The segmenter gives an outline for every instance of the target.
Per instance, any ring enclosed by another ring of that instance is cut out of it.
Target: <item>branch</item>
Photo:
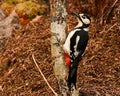
[[[107,30],[103,29],[104,30],[99,33],[105,32],[105,33],[110,31],[111,29],[117,25],[117,23],[114,24],[108,29]]]
[[[117,23],[113,24],[107,31],[107,32],[111,30],[111,29],[117,25]]]
[[[58,95],[50,85],[42,72],[37,63],[34,57],[34,54],[32,54],[32,58],[34,62],[34,63],[36,66],[38,70],[42,76],[44,80],[48,86],[54,94],[55,96],[59,96]]]
[[[118,1],[119,0],[115,0],[111,7],[109,9],[106,15],[106,19],[104,20],[108,20],[107,19],[113,8]],[[105,22],[106,22],[107,21],[105,21]]]

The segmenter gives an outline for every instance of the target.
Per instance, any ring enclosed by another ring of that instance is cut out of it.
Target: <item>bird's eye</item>
[[[86,19],[86,16],[84,15],[81,17],[84,19]]]

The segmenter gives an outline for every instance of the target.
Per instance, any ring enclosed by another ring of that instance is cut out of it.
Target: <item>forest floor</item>
[[[41,19],[37,22],[30,23],[24,26],[22,29],[14,31],[6,46],[0,51],[0,96],[52,96],[54,95],[47,85],[43,79],[43,78],[36,67],[32,57],[32,53],[34,56],[39,66],[49,83],[56,92],[57,92],[56,84],[56,79],[53,72],[53,66],[51,58],[50,41],[50,17],[48,16],[41,16]],[[86,50],[85,55],[79,65],[78,72],[77,85],[80,89],[80,96],[120,96],[120,33],[118,30],[117,26],[117,22],[113,22],[109,24],[101,25],[102,26],[96,28],[96,24],[93,20],[91,25],[89,33],[90,39]],[[67,29],[70,31],[74,26],[77,23],[72,21],[76,19],[72,16],[67,17],[68,24]]]

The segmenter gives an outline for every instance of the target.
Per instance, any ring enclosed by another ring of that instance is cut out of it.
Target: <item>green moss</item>
[[[37,4],[31,1],[25,1],[27,2],[17,4],[15,9],[16,9],[17,12],[23,12],[25,14],[30,15],[27,17],[31,17],[30,18],[35,16],[39,14],[37,13],[40,13],[40,5]]]
[[[43,4],[44,5],[41,5],[37,3],[36,3],[32,0],[8,0],[8,1],[2,4],[1,7],[4,9],[6,9],[10,7],[11,8],[14,10],[17,10],[15,11],[21,14],[25,14],[28,15],[28,16],[31,20],[33,18],[37,15],[43,14],[44,13],[46,8],[47,8],[47,6]]]
[[[18,2],[18,0],[9,0],[8,3],[9,4],[17,4]]]
[[[28,17],[30,19],[32,19],[36,17],[36,15],[34,14],[29,14]]]
[[[6,2],[4,2],[1,6],[1,8],[6,9],[4,8],[8,8],[14,6]]]

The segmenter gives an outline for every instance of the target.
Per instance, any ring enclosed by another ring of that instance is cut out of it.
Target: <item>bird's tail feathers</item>
[[[69,72],[68,81],[68,87],[71,92],[71,87],[73,83],[73,85],[76,89],[76,85],[77,75],[77,67],[73,67],[75,68],[70,68]]]

